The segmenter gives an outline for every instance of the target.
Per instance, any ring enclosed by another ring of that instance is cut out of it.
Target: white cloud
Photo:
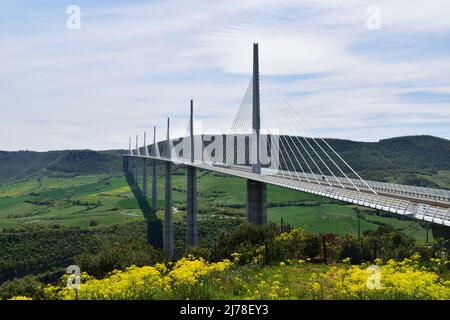
[[[304,117],[311,125],[328,136],[372,140],[403,134],[435,134],[450,138],[450,132],[442,130],[442,125],[450,122],[449,104],[425,102],[408,103],[400,98],[401,94],[419,92],[450,93],[450,81],[444,76],[450,72],[450,59],[437,48],[429,48],[425,56],[407,56],[407,45],[437,32],[448,35],[450,27],[450,4],[443,0],[429,2],[400,0],[396,1],[379,0],[375,2],[355,0],[337,1],[285,1],[265,0],[213,2],[203,0],[187,1],[155,1],[149,4],[117,5],[86,4],[81,7],[83,22],[81,31],[65,30],[65,10],[61,11],[62,18],[48,8],[37,12],[40,19],[53,22],[42,25],[35,31],[1,34],[0,103],[0,149],[33,149],[92,148],[97,149],[126,148],[128,138],[156,124],[163,128],[167,116],[174,117],[174,127],[185,127],[189,99],[194,97],[196,114],[208,120],[208,127],[226,129],[234,117],[250,76],[252,42],[259,41],[262,78],[271,74],[271,83]],[[368,31],[365,22],[367,5],[378,4],[382,11],[382,30]],[[398,46],[389,49],[396,53],[395,61],[386,51],[375,55],[370,50],[383,46],[387,36],[398,41]],[[353,50],[368,40],[370,47]],[[292,95],[303,91],[309,95]]]

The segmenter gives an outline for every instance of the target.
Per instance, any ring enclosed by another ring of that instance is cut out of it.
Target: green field
[[[363,220],[358,218],[357,211],[353,209],[357,206],[334,204],[324,204],[319,206],[269,208],[269,220],[279,224],[282,218],[284,222],[294,226],[298,226],[308,231],[316,233],[334,233],[340,235],[350,234],[354,236],[358,236],[358,220],[360,220],[360,229],[361,235],[364,231],[371,230],[375,230],[379,227],[380,223],[391,225],[417,240],[426,241],[426,230],[419,224],[410,220],[403,220],[378,216],[374,210],[367,210]],[[431,239],[431,232],[429,232],[429,239]]]
[[[0,186],[0,229],[13,228],[25,224],[35,224],[56,225],[86,228],[124,223],[144,220],[137,203],[123,177],[110,175],[81,175],[68,178],[44,177],[40,183],[35,179]],[[342,204],[333,200],[292,190],[268,186],[269,220],[279,224],[281,220],[293,226],[300,227],[313,232],[357,235],[358,216],[354,206]],[[245,201],[246,197],[245,180],[209,172],[198,172],[199,215],[223,214],[231,216],[245,217]],[[390,224],[419,240],[425,240],[426,230],[416,222],[401,220],[394,217],[381,217],[373,210],[364,209],[364,218],[360,222],[361,232],[376,229],[381,223]],[[186,177],[180,168],[173,175],[174,222],[182,220],[186,198]],[[158,205],[160,209],[157,215],[162,218],[164,182],[163,176],[158,181],[159,196]],[[445,172],[440,177],[445,177]]]
[[[434,183],[440,187],[449,189],[450,187],[450,170],[440,170],[436,173],[438,174],[430,175],[417,175],[420,177],[428,180]]]

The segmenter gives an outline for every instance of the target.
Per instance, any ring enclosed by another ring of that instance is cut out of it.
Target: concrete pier
[[[157,212],[158,208],[158,192],[157,187],[158,189],[157,180],[158,179],[157,172],[157,160],[152,160],[152,191],[151,202],[152,200],[151,207],[153,212]]]
[[[174,250],[173,245],[173,228],[172,197],[172,189],[171,166],[172,166],[170,162],[165,162],[165,201],[164,224],[164,251],[168,259],[171,260],[173,259]],[[166,157],[170,158],[171,153],[170,146],[170,138],[169,129],[170,121],[168,118],[167,123],[167,132],[166,153]]]
[[[147,159],[144,159],[143,162],[143,186],[142,191],[143,189],[143,194],[144,198],[146,198],[148,197],[147,182]]]
[[[267,184],[260,182],[251,180],[247,180],[247,219],[248,223],[256,225],[262,225],[267,224]]]
[[[198,238],[197,215],[197,175],[195,167],[187,166],[187,205],[186,228],[186,249],[198,245]],[[190,102],[190,160],[193,164],[195,159],[194,148],[194,141],[193,118],[193,99]]]
[[[198,245],[198,238],[197,215],[197,179],[196,168],[192,167],[187,167],[187,206],[186,229],[186,248],[192,247]]]
[[[152,203],[151,207],[154,213],[156,213],[158,209],[158,183],[157,168],[157,164],[158,166],[157,160],[152,160]],[[157,151],[156,136],[156,126],[154,126],[153,145],[154,149],[153,154],[155,157],[159,155]]]

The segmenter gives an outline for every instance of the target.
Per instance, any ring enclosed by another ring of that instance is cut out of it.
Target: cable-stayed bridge
[[[157,209],[157,165],[162,162],[165,167],[165,204],[164,225],[160,230],[148,235],[157,247],[161,241],[155,240],[162,231],[164,251],[172,258],[173,251],[172,202],[171,168],[173,164],[187,166],[187,212],[186,243],[187,247],[197,245],[197,191],[196,168],[212,171],[247,179],[247,214],[248,222],[254,224],[267,224],[267,184],[273,185],[318,195],[366,207],[373,208],[431,223],[437,234],[447,233],[446,227],[450,227],[450,190],[445,190],[365,180],[352,167],[326,140],[317,136],[312,128],[305,122],[296,109],[287,102],[268,81],[260,80],[259,69],[258,44],[253,45],[253,74],[236,115],[229,130],[224,134],[210,134],[194,133],[193,101],[191,101],[187,133],[184,137],[170,138],[170,120],[167,120],[167,135],[165,141],[156,142],[156,127],[154,128],[153,143],[148,146],[145,132],[142,147],[139,146],[137,135],[134,150],[130,138],[128,154],[124,155],[124,171],[135,195],[154,230],[160,225],[154,214]],[[147,170],[150,163],[152,171],[152,203],[150,207],[146,201],[148,195],[147,178]],[[142,188],[139,188],[139,167],[142,163]]]

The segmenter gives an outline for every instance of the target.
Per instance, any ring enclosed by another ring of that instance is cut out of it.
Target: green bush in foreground
[[[239,266],[238,262],[239,254],[235,253],[234,261],[226,260],[210,263],[203,259],[190,256],[181,259],[174,263],[158,264],[142,267],[132,266],[123,271],[115,270],[105,278],[97,279],[83,272],[81,287],[76,291],[66,287],[67,276],[62,277],[60,285],[50,285],[41,290],[44,299],[71,300],[75,299],[100,300],[182,299],[352,299],[421,299],[433,299],[446,300],[450,299],[450,282],[442,279],[434,272],[420,265],[420,256],[416,255],[400,262],[390,260],[384,263],[380,260],[376,260],[380,273],[379,282],[371,281],[372,273],[367,265],[351,266],[344,264],[324,268],[300,261],[292,262],[288,264],[282,262],[279,266],[261,267]],[[443,262],[435,260],[435,264],[439,265]],[[25,298],[20,294],[19,299]]]
[[[236,231],[220,237],[215,246],[190,248],[187,255],[175,262],[162,263],[164,259],[160,251],[150,247],[145,243],[133,240],[116,243],[103,247],[98,254],[83,254],[77,258],[77,263],[81,266],[83,283],[78,295],[66,287],[67,276],[62,277],[60,285],[50,285],[45,288],[34,278],[14,280],[0,287],[0,298],[27,297],[35,299],[134,299],[449,299],[449,282],[444,281],[442,275],[447,276],[450,263],[446,260],[447,254],[442,247],[417,245],[393,229],[385,228],[365,234],[362,239],[340,238],[332,234],[316,235],[300,229],[293,229],[287,232],[281,232],[274,226],[258,226],[242,225]],[[381,272],[379,280],[380,286],[374,289],[369,287],[368,282],[371,275],[369,265],[375,263]],[[374,255],[387,256],[395,242],[397,246],[386,259],[373,259]],[[410,258],[398,259],[415,249],[421,254],[411,253]],[[343,263],[336,263],[349,252]],[[376,238],[376,246],[370,247]],[[359,264],[351,266],[347,262]],[[359,263],[362,258],[367,262]]]

